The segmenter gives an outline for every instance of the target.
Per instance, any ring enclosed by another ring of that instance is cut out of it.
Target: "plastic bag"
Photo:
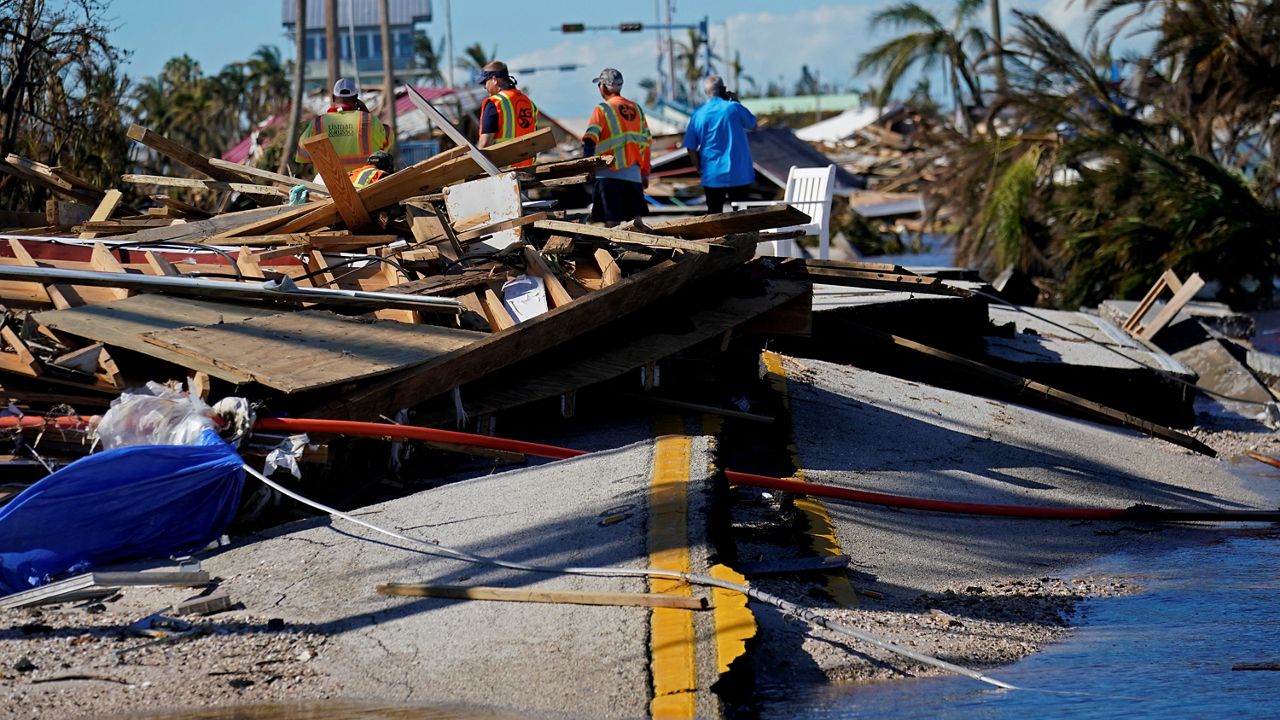
[[[191,445],[200,443],[203,431],[217,429],[212,409],[195,395],[175,390],[150,381],[146,386],[150,394],[127,392],[112,402],[111,406],[98,423],[95,431],[105,450],[141,445]]]

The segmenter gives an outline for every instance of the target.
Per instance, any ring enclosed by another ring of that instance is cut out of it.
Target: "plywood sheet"
[[[353,318],[322,311],[299,311],[199,327],[185,327],[144,333],[143,338],[150,344],[190,358],[200,358],[224,370],[249,376],[255,382],[290,394],[352,381],[422,363],[484,338],[488,334],[434,326]]]
[[[252,378],[245,374],[218,367],[201,359],[175,353],[147,342],[142,337],[143,333],[187,326],[210,325],[278,314],[279,308],[261,308],[152,294],[145,294],[130,298],[61,310],[44,311],[32,315],[40,324],[56,331],[103,343],[109,346],[128,349],[238,384],[250,382]]]

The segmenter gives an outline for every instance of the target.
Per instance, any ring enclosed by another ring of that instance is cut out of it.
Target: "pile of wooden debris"
[[[482,151],[465,144],[356,190],[323,135],[308,144],[325,186],[208,158],[136,125],[129,137],[208,179],[125,175],[123,182],[234,191],[262,207],[221,213],[159,195],[144,214],[122,204],[119,190],[103,191],[49,166],[10,156],[4,170],[53,191],[46,216],[12,212],[1,218],[0,263],[0,393],[15,414],[38,415],[100,411],[124,390],[152,381],[187,382],[207,399],[234,394],[294,416],[375,420],[418,407],[413,423],[444,425],[559,395],[564,412],[572,413],[574,391],[634,371],[653,379],[658,361],[775,311],[774,331],[807,331],[810,285],[801,263],[754,259],[761,232],[808,222],[806,214],[788,206],[611,228],[571,221],[564,213],[523,199],[531,189],[582,186],[610,157],[577,159],[499,171],[553,146],[547,129]],[[83,454],[44,437],[44,455]],[[311,194],[303,204],[281,204],[299,184]],[[19,446],[9,462],[33,462]]]

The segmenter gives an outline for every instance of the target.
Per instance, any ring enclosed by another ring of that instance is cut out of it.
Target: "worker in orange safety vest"
[[[644,191],[648,184],[650,171],[650,147],[652,136],[642,109],[634,102],[620,95],[624,77],[617,69],[605,68],[595,80],[602,101],[593,111],[583,138],[584,156],[612,154],[614,160],[609,167],[595,172],[591,221],[613,224],[633,219],[645,214],[648,206]]]
[[[386,152],[379,151],[370,155],[367,160],[367,164],[361,167],[350,171],[349,176],[354,187],[359,189],[379,180],[393,172],[393,158]]]
[[[371,114],[359,99],[355,82],[349,78],[340,78],[335,85],[332,94],[332,104],[328,112],[315,117],[301,135],[295,161],[304,164],[311,163],[310,155],[302,146],[303,141],[315,135],[326,133],[347,172],[363,166],[372,152],[387,150],[392,144],[388,127]]]
[[[516,81],[510,76],[506,63],[495,61],[484,66],[479,81],[491,95],[481,103],[480,130],[477,147],[482,148],[529,134],[537,130],[539,115],[537,107],[529,97],[516,88]],[[511,167],[526,167],[533,164],[533,158],[515,164]]]

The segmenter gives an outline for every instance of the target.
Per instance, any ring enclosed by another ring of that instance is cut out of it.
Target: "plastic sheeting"
[[[87,571],[103,564],[144,557],[163,557],[196,549],[219,537],[235,515],[243,484],[242,460],[234,449],[210,430],[204,430],[196,445],[144,445],[119,448],[88,456],[37,482],[0,509],[0,593],[9,594],[41,585],[56,575]]]

